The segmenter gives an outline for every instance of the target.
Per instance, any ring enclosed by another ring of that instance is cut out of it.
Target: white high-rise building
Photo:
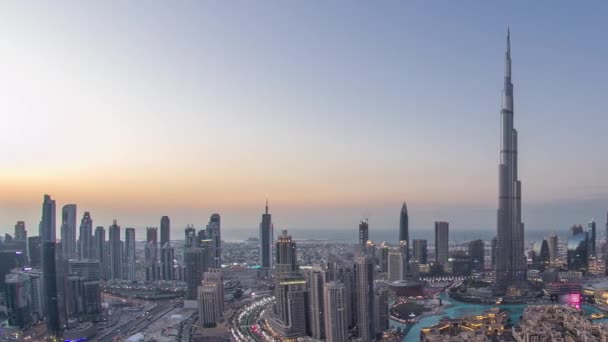
[[[405,279],[404,268],[404,256],[401,249],[393,247],[389,250],[388,255],[388,280],[392,282],[393,281],[401,280]]]
[[[333,281],[324,285],[324,320],[327,342],[346,342],[348,338],[347,307],[347,293],[344,284]]]

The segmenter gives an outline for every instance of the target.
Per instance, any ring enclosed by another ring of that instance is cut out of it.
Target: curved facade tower
[[[524,225],[521,219],[521,183],[518,179],[517,150],[517,132],[514,127],[513,85],[511,81],[511,64],[510,35],[508,32],[505,66],[505,73],[501,115],[501,143],[499,173],[499,197],[497,215],[496,285],[505,290],[508,286],[526,281],[526,260],[524,254]]]

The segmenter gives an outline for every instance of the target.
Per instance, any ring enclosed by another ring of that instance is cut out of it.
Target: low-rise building
[[[594,323],[587,318],[579,311],[569,306],[563,305],[530,305],[525,310],[518,326],[514,327],[512,333],[514,340],[518,342],[553,341],[608,341],[608,325],[604,324]]]
[[[493,338],[497,338],[509,333],[505,330],[509,316],[507,312],[501,311],[497,308],[493,308],[480,315],[471,316],[453,319],[448,318],[444,318],[435,325],[421,329],[420,338],[420,342],[448,342],[471,341],[481,342],[484,341],[493,341]]]

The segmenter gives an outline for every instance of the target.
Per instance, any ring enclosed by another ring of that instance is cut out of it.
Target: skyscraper
[[[184,254],[184,263],[186,271],[186,299],[197,299],[197,289],[203,279],[203,273],[208,271],[211,261],[212,253],[211,241],[205,240],[202,241],[200,246],[192,247],[185,249]]]
[[[388,281],[394,281],[401,280],[405,279],[406,274],[404,273],[405,267],[404,262],[405,264],[405,258],[403,254],[402,249],[397,247],[394,247],[389,250],[388,255]]]
[[[47,330],[47,335],[55,337],[61,337],[62,332],[62,328],[60,316],[58,285],[58,277],[55,257],[56,243],[53,241],[45,241],[42,246],[43,270],[44,288],[46,299],[46,306],[47,316],[46,320]]]
[[[534,267],[542,271],[549,266],[550,258],[549,245],[548,240],[544,239],[541,241],[535,242],[532,252],[533,256],[533,267]]]
[[[76,258],[78,253],[76,247],[76,221],[77,209],[76,204],[68,204],[62,207],[61,241],[63,253],[65,259]]]
[[[498,242],[498,240],[496,236],[494,236],[491,241],[491,265],[492,269],[495,269],[496,265],[496,254]]]
[[[79,236],[79,257],[82,259],[87,259],[95,257],[93,253],[97,247],[92,241],[93,227],[92,220],[89,212],[85,212],[81,220]]]
[[[215,327],[220,319],[222,314],[217,310],[219,298],[218,293],[218,283],[203,283],[198,288],[198,298],[199,320],[200,327],[206,328]]]
[[[501,126],[502,130],[499,172],[499,197],[497,215],[497,236],[496,281],[499,288],[505,289],[511,284],[525,281],[527,269],[526,258],[524,254],[524,225],[521,218],[521,183],[518,178],[517,151],[517,132],[514,127],[513,85],[511,81],[511,65],[510,34],[507,34],[507,42],[504,84],[501,117]]]
[[[184,235],[185,233],[185,238],[184,247],[187,248],[191,247],[198,244],[197,239],[196,229],[191,225],[189,225],[185,228]]]
[[[435,224],[435,261],[440,264],[445,266],[448,262],[449,250],[449,223],[444,221],[436,221]]]
[[[571,236],[568,241],[567,248],[567,264],[568,270],[579,271],[586,273],[588,266],[588,257],[589,253],[588,248],[589,247],[588,240],[588,234],[581,232]]]
[[[364,341],[371,341],[375,337],[374,324],[374,276],[374,260],[366,256],[364,257],[358,257],[355,259],[354,272],[355,283],[356,313],[357,336]]]
[[[203,327],[212,327],[216,326],[217,322],[222,318],[223,312],[224,293],[223,286],[223,278],[221,270],[216,269],[204,273],[204,279],[202,284],[198,289],[198,300],[200,325]]]
[[[146,244],[144,252],[145,254],[146,280],[147,282],[158,280],[157,268],[158,252],[158,229],[154,227],[146,227]]]
[[[399,241],[408,241],[408,245],[409,243],[409,217],[408,215],[406,203],[404,202],[401,209],[400,214],[399,238]]]
[[[380,247],[380,272],[385,273],[389,272],[388,271],[389,255],[390,248],[387,244],[386,242],[383,242]]]
[[[160,268],[161,270],[160,275],[162,280],[173,280],[173,268],[174,250],[171,245],[170,238],[170,220],[168,216],[163,216],[161,219],[161,229],[160,260]]]
[[[290,236],[285,228],[277,239],[276,248],[276,265],[275,294],[276,302],[271,322],[272,328],[285,338],[294,338],[305,336],[307,332],[309,314],[308,299],[308,292],[306,279],[299,272],[299,267],[297,261],[297,255],[296,244],[292,240],[291,234]]]
[[[369,239],[369,227],[367,219],[362,221],[361,221],[359,225],[359,244],[361,247],[365,248],[366,244]]]
[[[212,268],[216,268],[221,269],[221,256],[222,252],[221,241],[221,223],[220,214],[215,213],[211,215],[209,223],[207,226],[207,238],[212,240],[213,252],[212,250],[213,260]]]
[[[163,280],[170,281],[174,279],[174,273],[173,262],[175,257],[174,254],[174,248],[168,243],[161,248],[161,254],[160,252],[161,260],[161,277]]]
[[[32,283],[30,278],[23,274],[15,274],[11,273],[6,275],[5,281],[6,287],[6,305],[9,325],[18,327],[22,330],[27,329],[32,323]]]
[[[132,281],[136,280],[136,264],[135,241],[135,228],[125,228],[125,249],[124,253],[125,267],[125,274],[124,279]]]
[[[571,226],[570,231],[571,229],[571,236],[573,236],[577,234],[585,232],[584,231],[582,225],[578,224],[580,225],[575,225]]]
[[[203,273],[203,283],[214,283],[218,284],[217,290],[218,292],[218,298],[221,300],[218,300],[217,305],[218,305],[217,309],[221,317],[224,310],[224,279],[222,269],[217,269],[211,268]]]
[[[30,266],[37,268],[40,268],[42,265],[42,240],[40,236],[33,236],[28,238],[28,247],[29,253],[28,253],[30,261]]]
[[[24,261],[29,264],[29,259],[28,242],[27,231],[25,227],[25,223],[22,221],[18,221],[14,228],[14,238],[12,243],[16,248],[21,250],[24,256]]]
[[[259,227],[260,255],[259,263],[261,268],[263,268],[267,273],[272,267],[272,262],[273,258],[272,254],[273,236],[273,229],[271,215],[268,210],[268,201],[266,201],[265,212],[262,216],[262,219]]]
[[[596,249],[596,223],[594,219],[592,219],[588,224],[588,239],[589,247],[588,249],[589,253],[589,257],[595,257],[597,256]]]
[[[325,338],[324,308],[324,286],[326,282],[326,274],[321,268],[315,268],[306,273],[309,287],[309,307],[310,311],[309,315],[310,319],[310,334],[314,339],[321,340]]]
[[[292,241],[292,236],[288,234],[288,230],[283,229],[281,234],[278,238],[276,244],[276,271],[277,277],[288,274],[293,273],[298,271],[297,257],[296,250],[296,243]]]
[[[324,321],[326,333],[326,342],[344,342],[348,341],[347,303],[347,293],[344,284],[333,281],[324,285]]]
[[[551,260],[555,260],[558,256],[558,236],[554,233],[549,235],[548,240],[549,256]]]
[[[109,238],[108,242],[109,248],[109,271],[108,278],[109,280],[120,279],[122,278],[123,252],[123,244],[120,238],[120,226],[118,226],[116,220],[114,220],[112,225],[109,228]]]
[[[374,291],[374,330],[376,334],[383,332],[389,329],[389,310],[388,289],[384,286],[378,286]]]
[[[305,279],[300,273],[295,273],[285,274],[277,278],[275,288],[276,306],[276,319],[271,320],[274,329],[280,333],[283,337],[288,339],[306,336],[308,322],[307,318],[308,314],[307,306],[308,296],[308,292]]]
[[[475,240],[469,242],[468,247],[468,253],[471,259],[473,269],[480,271],[484,270],[485,258],[485,245],[483,240],[479,239]]]
[[[414,239],[413,242],[413,259],[421,264],[426,264],[428,261],[428,255],[427,240],[423,239]]]
[[[15,241],[27,241],[27,232],[24,221],[18,221],[15,226],[14,229],[14,237]]]
[[[160,245],[161,247],[165,245],[166,243],[170,242],[170,220],[168,216],[162,216],[160,224]]]
[[[107,279],[108,269],[108,261],[106,257],[107,254],[106,249],[106,243],[105,230],[103,226],[98,226],[95,230],[94,245],[95,243],[95,259],[99,260],[100,268],[100,275],[101,279]]]
[[[43,242],[54,242],[56,239],[56,214],[55,201],[51,199],[50,195],[44,195],[44,199],[42,209],[42,218],[40,224],[39,231],[39,235]]]

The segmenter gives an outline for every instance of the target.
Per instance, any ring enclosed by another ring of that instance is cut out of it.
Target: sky
[[[61,205],[78,203],[79,215],[90,210],[95,225],[108,226],[115,217],[122,226],[158,226],[161,215],[170,215],[175,232],[191,223],[202,228],[213,212],[221,213],[223,229],[257,229],[266,197],[270,202],[276,228],[356,230],[359,220],[368,216],[371,229],[397,229],[401,203],[407,201],[412,229],[432,230],[434,220],[450,220],[452,230],[495,229],[501,94],[503,80],[506,27],[511,27],[516,126],[519,132],[519,174],[523,184],[523,216],[527,230],[544,229],[566,230],[570,225],[596,218],[602,227],[608,208],[607,145],[608,109],[606,97],[608,6],[606,2],[524,1],[497,3],[478,1],[177,1],[4,1],[0,5],[0,232],[12,232],[16,220],[25,220],[31,236],[37,233],[43,195],[49,193]]]

